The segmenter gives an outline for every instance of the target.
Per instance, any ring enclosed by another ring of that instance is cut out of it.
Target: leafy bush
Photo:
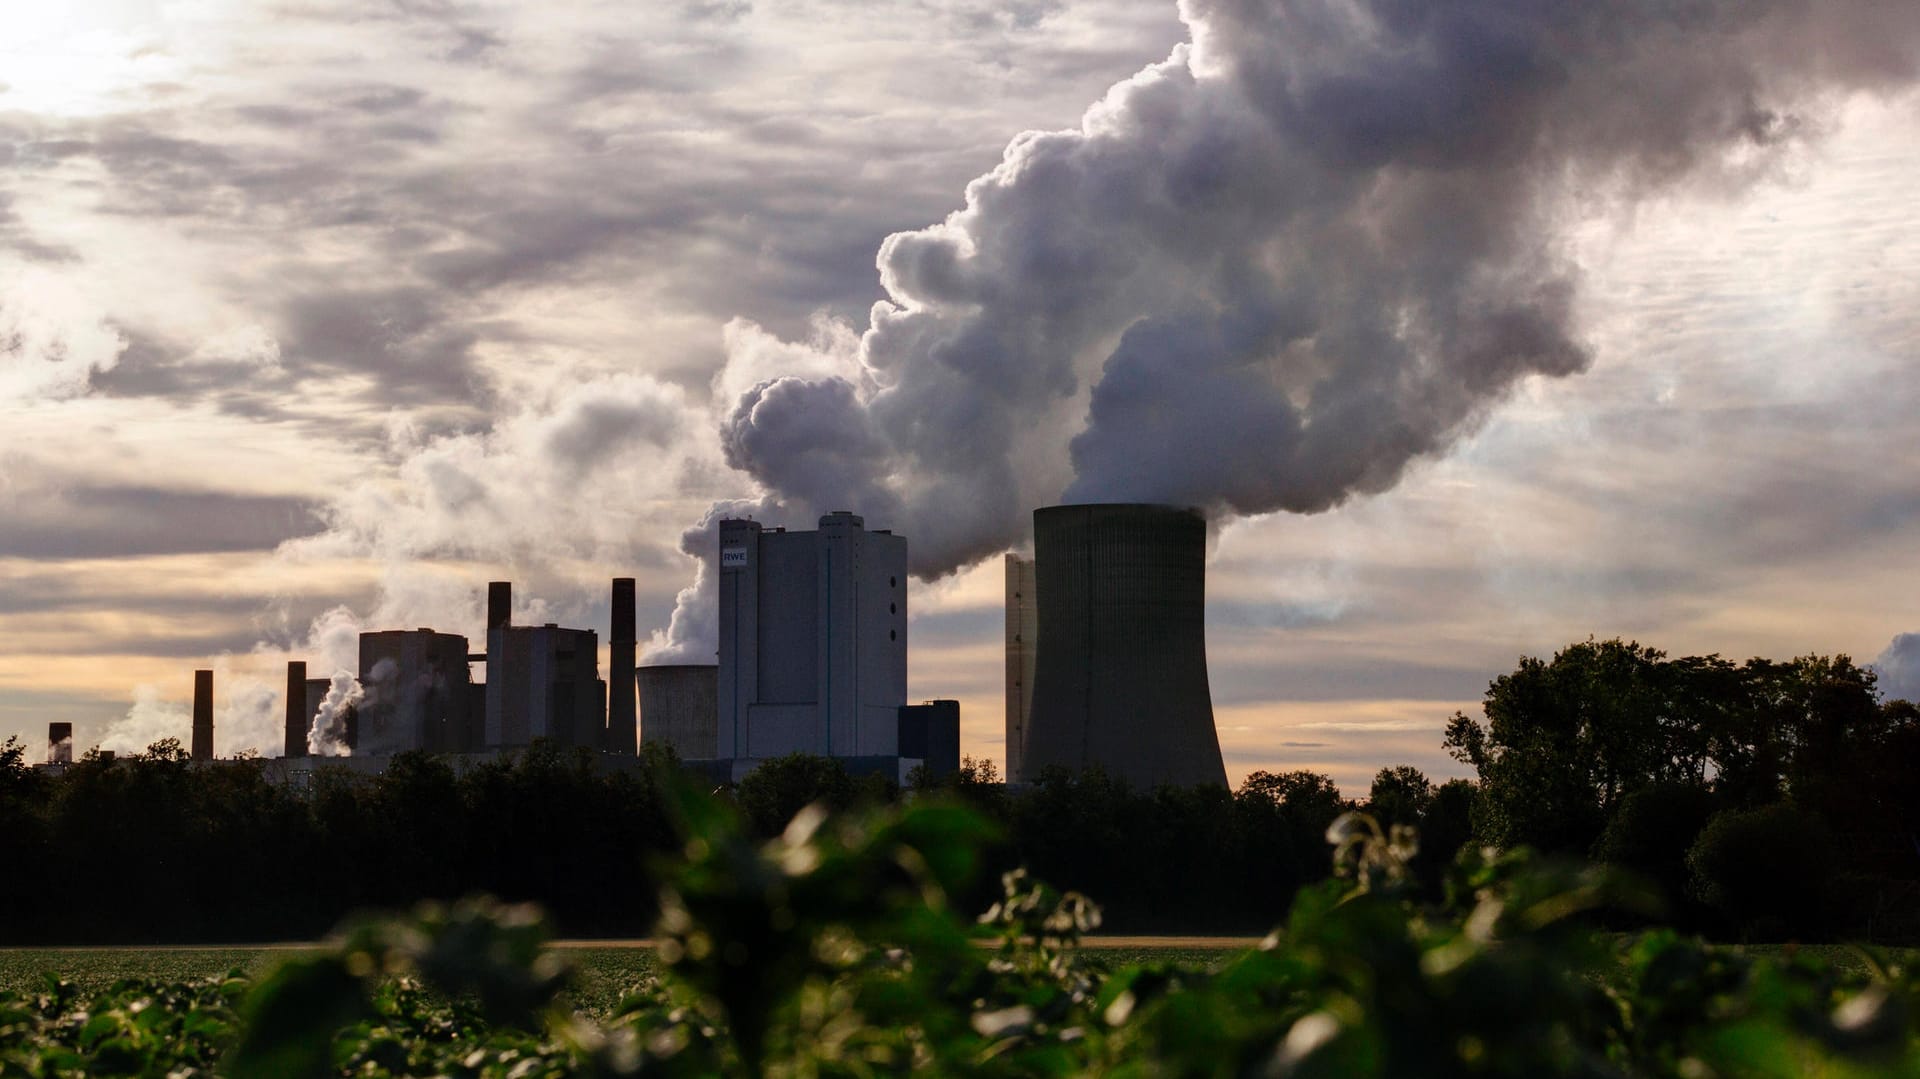
[[[0,1075],[204,1074],[216,1066],[227,1075],[667,1076],[1072,1075],[1438,1076],[1909,1074],[1920,1068],[1912,1018],[1920,990],[1906,972],[1876,960],[1859,976],[1799,956],[1771,959],[1705,946],[1665,931],[1624,939],[1593,930],[1587,913],[1633,897],[1603,870],[1469,848],[1450,870],[1444,906],[1417,902],[1415,832],[1352,813],[1333,822],[1336,876],[1300,893],[1281,927],[1254,948],[1209,969],[1150,962],[1108,971],[1076,946],[1101,917],[1091,901],[1009,872],[984,917],[960,918],[949,899],[976,868],[991,826],[966,808],[927,800],[907,809],[835,816],[809,809],[768,842],[731,805],[683,796],[684,855],[662,870],[660,972],[604,1018],[590,1019],[563,1007],[564,974],[535,911],[480,900],[352,926],[324,950],[291,961],[252,986],[239,977],[179,985],[125,982],[87,999],[57,980],[32,993],[0,993]]]

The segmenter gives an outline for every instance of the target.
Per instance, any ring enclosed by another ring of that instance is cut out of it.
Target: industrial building
[[[563,628],[551,623],[536,627],[513,626],[506,614],[507,603],[494,601],[495,594],[506,593],[507,584],[496,582],[490,589],[484,734],[480,744],[487,748],[522,746],[542,737],[566,746],[600,747],[604,742],[607,688],[598,676],[598,638],[595,631]]]
[[[190,734],[190,758],[197,761],[208,761],[214,758],[213,688],[213,671],[204,669],[194,671],[194,686]]]
[[[718,666],[713,663],[640,666],[636,672],[639,701],[640,740],[642,744],[658,743],[668,746],[683,760],[718,758]]]
[[[365,632],[359,636],[359,681],[364,695],[356,707],[348,745],[355,753],[390,754],[411,750],[457,752],[472,748],[475,719],[472,713],[467,637],[426,629]]]
[[[290,758],[303,758],[309,755],[308,740],[313,721],[318,713],[330,687],[330,680],[309,678],[307,674],[307,664],[303,661],[288,661],[286,683],[283,698],[284,756]]]
[[[724,520],[719,527],[719,644],[717,757],[735,759],[761,759],[799,752],[844,758],[898,756],[898,710],[907,700],[907,541],[884,530],[866,531],[863,518],[844,511],[820,517],[818,532],[790,532],[748,520]]]
[[[635,755],[639,737],[636,703],[637,619],[636,613],[635,580],[631,578],[615,578],[612,583],[609,642],[609,675],[607,683],[607,723],[604,746],[607,751],[618,754]]]
[[[1038,611],[1036,599],[1035,560],[1008,553],[1005,559],[1005,737],[1006,776],[1010,779],[1021,773],[1021,748],[1024,744],[1031,710],[1038,637]]]
[[[1206,524],[1197,512],[1176,507],[1137,504],[1047,506],[1034,512],[1035,565],[1032,580],[1036,641],[1021,622],[1018,658],[1009,644],[1008,673],[1028,670],[1024,650],[1033,649],[1030,709],[1022,709],[1023,731],[1009,726],[1010,780],[1029,780],[1051,765],[1078,771],[1093,765],[1137,786],[1227,784],[1211,707],[1204,639]],[[1029,591],[1023,586],[1015,600],[1024,604]],[[1010,634],[1018,620],[1009,612]],[[1009,588],[1016,577],[1009,565]]]

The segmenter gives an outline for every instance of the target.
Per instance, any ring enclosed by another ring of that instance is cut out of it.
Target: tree
[[[1770,937],[1816,933],[1824,928],[1828,882],[1833,866],[1833,837],[1817,819],[1784,803],[1754,809],[1724,811],[1714,816],[1699,835],[1687,857],[1693,895],[1723,915],[1746,936]]]
[[[855,802],[856,784],[838,759],[809,754],[795,753],[763,761],[737,784],[733,795],[757,834],[768,837],[779,834],[801,809],[818,801],[835,810],[846,809]]]
[[[1382,825],[1400,824],[1419,825],[1433,796],[1434,787],[1424,774],[1412,766],[1403,765],[1381,769],[1374,778],[1369,793],[1367,811]]]
[[[1483,793],[1482,838],[1503,848],[1525,844],[1552,852],[1584,854],[1600,833],[1619,800],[1636,787],[1652,782],[1694,776],[1702,766],[1684,706],[1676,706],[1672,673],[1658,650],[1617,639],[1571,645],[1547,662],[1524,656],[1513,673],[1496,678],[1485,693],[1483,724],[1458,712],[1449,723],[1443,743],[1455,758],[1476,768]]]

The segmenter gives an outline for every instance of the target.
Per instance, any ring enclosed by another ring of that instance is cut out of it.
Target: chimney
[[[307,691],[307,664],[303,661],[289,661],[287,665],[284,712],[284,756],[289,759],[307,757],[307,735],[310,718],[306,713]]]
[[[48,762],[52,764],[71,764],[73,755],[73,726],[71,722],[50,722],[49,727],[49,745]]]
[[[614,578],[612,584],[608,687],[608,735],[605,746],[612,753],[632,755],[637,752],[637,727],[635,670],[637,645],[636,636],[635,582],[634,578]]]
[[[487,630],[510,626],[511,610],[511,583],[503,581],[489,582],[488,589]]]
[[[191,759],[198,761],[209,761],[213,759],[213,672],[209,670],[195,670],[194,675],[194,689],[191,736]]]

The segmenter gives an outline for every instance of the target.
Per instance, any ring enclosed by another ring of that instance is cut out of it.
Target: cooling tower
[[[1205,523],[1194,511],[1132,503],[1044,507],[1034,513],[1038,634],[1032,704],[1021,761],[1022,778],[1031,779],[1051,765],[1077,771],[1094,765],[1137,786],[1227,784],[1211,708],[1204,643]]]
[[[631,578],[616,578],[612,581],[608,685],[609,702],[606,749],[613,753],[631,755],[636,752],[637,730],[635,665],[637,652],[635,580]]]
[[[671,746],[682,760],[717,758],[718,666],[711,664],[651,665],[638,668],[637,673],[640,712],[640,740],[642,744],[659,743]]]

